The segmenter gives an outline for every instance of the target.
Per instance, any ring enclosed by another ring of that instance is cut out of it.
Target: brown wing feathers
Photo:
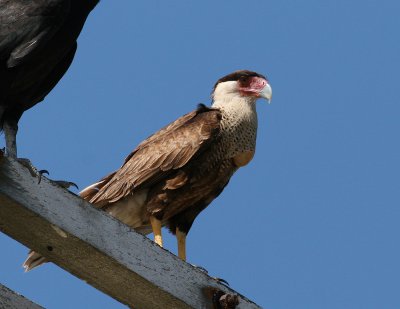
[[[165,178],[175,170],[185,166],[189,160],[201,154],[218,135],[221,116],[218,110],[200,106],[197,110],[185,115],[148,138],[137,147],[126,159],[124,164],[119,170],[100,181],[96,187],[90,190],[90,194],[86,194],[86,199],[95,204],[103,205],[114,202],[130,194],[137,189],[147,187],[160,181]]]

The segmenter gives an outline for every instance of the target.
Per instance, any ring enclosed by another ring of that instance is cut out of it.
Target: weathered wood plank
[[[28,171],[16,161],[0,157],[0,230],[27,246],[42,254],[61,267],[107,294],[125,304],[139,308],[211,308],[212,304],[209,296],[205,295],[204,290],[211,287],[226,293],[237,294],[203,272],[184,262],[169,252],[159,247],[149,239],[139,234],[104,212],[96,209],[76,195],[60,188],[45,179],[38,185],[36,178],[32,177]],[[238,308],[261,308],[241,295]]]
[[[42,309],[44,308],[34,303],[23,296],[19,294],[0,284],[0,308],[5,309],[16,309],[14,308],[23,309]]]

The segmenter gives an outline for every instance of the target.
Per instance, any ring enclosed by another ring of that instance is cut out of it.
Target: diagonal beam
[[[23,296],[9,289],[1,284],[0,285],[0,308],[5,309],[11,309],[15,308],[22,309],[43,309],[43,307],[39,306]]]
[[[209,291],[223,291],[221,293],[237,294],[238,293],[228,288],[198,269],[183,261],[104,212],[96,209],[79,197],[51,183],[45,179],[39,184],[24,167],[14,160],[3,156],[0,151],[0,230],[16,240],[40,253],[59,266],[124,304],[137,308],[213,308]],[[241,295],[238,308],[261,308]]]

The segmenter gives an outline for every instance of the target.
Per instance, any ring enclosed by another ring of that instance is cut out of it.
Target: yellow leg
[[[176,229],[176,234],[178,250],[178,256],[184,261],[186,261],[186,238],[187,234],[181,231],[177,228]]]
[[[162,237],[161,230],[162,226],[161,221],[156,218],[152,216],[150,216],[150,221],[152,228],[154,236],[154,240],[159,246],[163,247]]]

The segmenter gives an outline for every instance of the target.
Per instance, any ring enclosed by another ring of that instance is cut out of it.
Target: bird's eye
[[[239,79],[239,83],[242,87],[246,87],[249,83],[251,79],[250,76],[241,76]]]

